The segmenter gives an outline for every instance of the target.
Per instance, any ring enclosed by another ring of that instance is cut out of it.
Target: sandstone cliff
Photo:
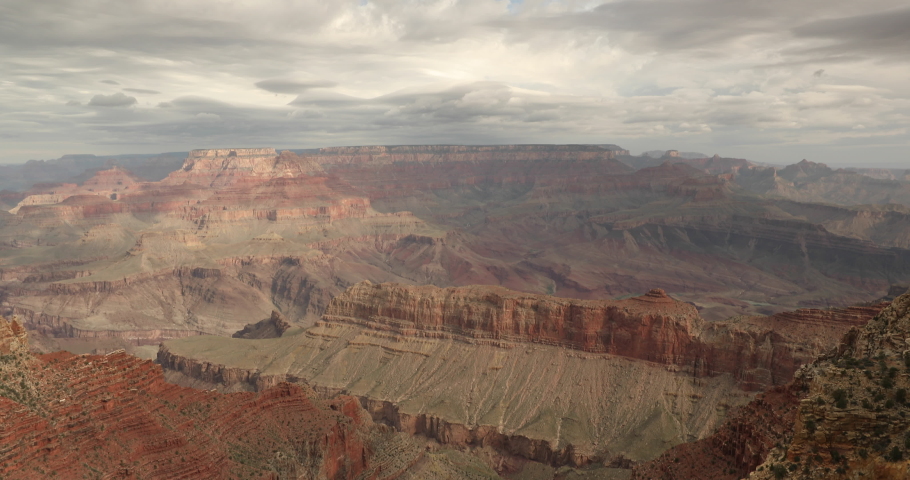
[[[458,338],[474,342],[531,342],[615,355],[682,367],[697,376],[733,375],[746,389],[760,389],[789,382],[795,369],[835,341],[837,337],[852,326],[864,324],[883,307],[857,307],[848,309],[799,311],[766,318],[758,317],[737,322],[707,322],[700,318],[694,306],[673,299],[660,289],[652,290],[645,295],[624,300],[585,301],[514,292],[500,287],[459,287],[443,289],[431,286],[412,286],[363,282],[353,286],[332,300],[323,317],[323,322],[348,322],[404,336]]]
[[[319,167],[311,163],[301,163],[293,153],[279,155],[274,148],[240,148],[230,149],[192,150],[186,160],[182,169],[174,172],[161,182],[165,184],[176,184],[187,182],[209,187],[221,187],[253,179],[291,177],[319,171]]]
[[[166,368],[207,383],[263,389],[282,381],[305,381],[322,390],[356,395],[376,419],[404,432],[422,435],[453,446],[484,447],[557,466],[648,460],[680,442],[698,439],[711,434],[730,408],[746,403],[757,389],[789,382],[796,367],[834,345],[838,337],[853,325],[864,323],[885,306],[800,311],[773,317],[742,318],[731,322],[706,322],[692,305],[675,300],[659,290],[624,300],[576,300],[517,292],[490,286],[442,288],[360,282],[331,300],[321,320],[312,328],[254,342],[208,336],[169,341],[159,349],[158,362]]]

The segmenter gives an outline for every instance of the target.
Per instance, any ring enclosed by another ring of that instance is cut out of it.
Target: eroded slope
[[[530,459],[557,465],[620,459],[649,459],[675,444],[708,436],[722,420],[728,408],[748,402],[755,388],[789,381],[794,369],[852,325],[864,323],[882,307],[836,311],[825,314],[791,315],[791,332],[780,334],[750,318],[728,324],[711,324],[698,317],[694,308],[655,291],[641,297],[618,301],[583,301],[520,293],[496,287],[443,288],[363,283],[353,286],[332,301],[321,321],[307,330],[290,330],[280,338],[261,340],[229,339],[206,336],[168,342],[159,352],[158,361],[167,368],[206,382],[228,385],[244,384],[260,389],[282,380],[303,380],[321,389],[357,395],[376,418],[407,432],[423,434],[455,445],[490,445]],[[816,330],[801,338],[797,324],[803,321]]]
[[[906,478],[910,472],[910,423],[907,419],[910,406],[907,401],[908,382],[906,373],[908,369],[907,340],[910,336],[910,294],[903,294],[863,327],[851,329],[836,348],[800,369],[792,383],[768,392],[733,414],[712,436],[700,441],[675,447],[656,460],[636,467],[633,479],[722,479],[743,478],[767,480],[783,478],[806,479],[874,478],[879,479]]]

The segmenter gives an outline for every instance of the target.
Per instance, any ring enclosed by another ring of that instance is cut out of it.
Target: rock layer
[[[668,157],[636,171],[618,161],[628,153],[615,146],[569,145],[516,145],[508,146],[438,146],[342,147],[298,154],[267,149],[195,150],[167,180],[143,183],[120,170],[102,171],[83,182],[41,186],[0,199],[8,206],[23,202],[15,214],[0,214],[0,299],[23,316],[57,319],[67,325],[44,326],[46,334],[107,338],[129,335],[148,343],[195,332],[229,335],[276,309],[293,324],[307,326],[320,318],[331,298],[360,280],[448,286],[491,284],[522,291],[586,299],[625,297],[657,286],[696,306],[705,319],[721,320],[738,315],[767,315],[796,308],[854,304],[879,297],[889,283],[910,281],[907,214],[898,207],[830,207],[743,195],[736,172],[754,166],[724,159],[674,164],[682,157]],[[754,373],[766,385],[772,374]],[[166,332],[160,339],[138,332]]]
[[[260,390],[282,381],[304,381],[321,390],[356,395],[376,419],[403,431],[459,446],[491,447],[500,452],[557,465],[577,465],[617,459],[649,460],[677,443],[709,436],[728,410],[749,400],[754,390],[788,382],[797,366],[836,343],[835,339],[854,324],[863,323],[885,306],[803,311],[773,317],[743,318],[733,322],[708,322],[698,317],[696,309],[656,289],[642,296],[623,300],[575,300],[523,293],[487,286],[440,288],[360,282],[334,298],[315,327],[287,333],[280,338],[255,340],[201,337],[170,341],[158,351],[158,362],[166,368],[210,384],[245,385]]]
[[[353,398],[343,397],[327,402],[317,400],[301,386],[283,383],[257,393],[219,394],[180,387],[164,382],[160,367],[120,352],[104,355],[76,356],[62,352],[35,358],[4,353],[3,372],[33,386],[33,395],[21,395],[4,387],[0,401],[0,475],[21,478],[81,478],[85,475],[125,478],[200,479],[274,475],[293,478],[308,475],[320,478],[353,479],[368,471],[377,430]],[[0,345],[19,344],[23,339],[17,323],[0,318]]]
[[[322,322],[348,322],[406,337],[458,338],[477,343],[531,342],[615,355],[682,367],[697,376],[733,375],[746,389],[759,389],[788,382],[799,365],[809,360],[853,325],[863,325],[884,306],[828,310],[804,310],[737,322],[704,322],[692,305],[674,300],[660,289],[653,289],[645,295],[624,300],[575,300],[515,292],[499,287],[457,287],[442,289],[431,286],[412,286],[363,282],[353,286],[331,301]]]
[[[910,387],[906,372],[910,367],[907,345],[910,334],[910,294],[902,294],[862,328],[855,327],[846,333],[838,346],[800,369],[792,383],[767,393],[736,412],[714,435],[700,441],[675,447],[656,460],[636,467],[633,479],[729,479],[748,476],[749,480],[872,478],[880,479],[905,478],[910,474],[910,404],[907,400],[907,392]]]

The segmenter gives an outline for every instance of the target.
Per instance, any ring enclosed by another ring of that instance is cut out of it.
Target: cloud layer
[[[55,157],[65,153],[157,152],[230,145],[297,147],[361,144],[444,143],[617,143],[635,151],[678,148],[786,164],[804,158],[836,164],[910,166],[910,92],[908,58],[910,51],[910,9],[897,0],[829,0],[734,2],[723,0],[635,0],[615,1],[405,0],[198,2],[14,1],[0,3],[0,162]]]

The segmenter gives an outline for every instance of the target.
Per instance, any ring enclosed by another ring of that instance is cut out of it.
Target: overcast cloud
[[[910,167],[910,10],[899,0],[771,0],[743,2],[725,0],[525,1],[494,0],[212,1],[0,1],[0,163],[57,157],[66,153],[147,153],[230,146],[316,147],[329,145],[427,143],[616,143],[634,151],[674,148],[786,164],[805,158],[835,164]]]

